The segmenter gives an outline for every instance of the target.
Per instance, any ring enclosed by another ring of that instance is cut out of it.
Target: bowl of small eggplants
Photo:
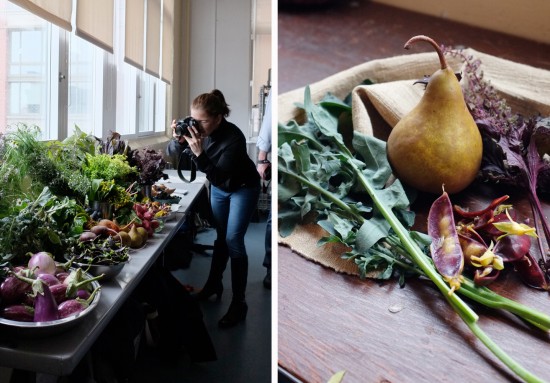
[[[42,251],[32,256],[28,265],[13,267],[4,270],[5,277],[0,286],[0,327],[9,328],[10,333],[19,336],[46,336],[60,333],[69,329],[76,325],[96,307],[100,299],[101,289],[99,282],[103,275],[93,276],[81,269],[55,263],[51,255]]]

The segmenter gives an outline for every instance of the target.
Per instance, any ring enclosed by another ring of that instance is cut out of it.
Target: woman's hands
[[[202,141],[202,137],[199,133],[195,126],[189,126],[188,129],[191,135],[191,137],[183,136],[189,145],[190,148],[197,158],[203,152]]]
[[[195,126],[188,126],[187,128],[190,134],[190,137],[185,135],[178,136],[175,132],[176,124],[176,120],[173,120],[171,126],[172,130],[172,134],[175,139],[177,139],[180,144],[184,144],[186,140],[191,150],[197,157],[203,152],[202,143],[202,137],[198,131]]]

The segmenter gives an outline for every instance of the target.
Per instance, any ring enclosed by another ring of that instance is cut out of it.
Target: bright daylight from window
[[[124,40],[124,5],[119,5],[115,15],[115,54],[110,53],[70,32],[56,26],[5,0],[0,1],[0,53],[0,86],[0,133],[19,124],[39,127],[43,140],[61,140],[72,134],[77,126],[81,131],[103,138],[112,130],[125,135],[141,136],[165,132],[165,105],[166,83],[124,62],[123,49],[119,49]]]

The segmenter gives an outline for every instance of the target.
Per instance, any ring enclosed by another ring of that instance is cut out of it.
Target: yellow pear
[[[129,230],[128,234],[130,238],[130,247],[135,249],[141,247],[143,243],[142,237],[140,233],[137,230],[135,225],[132,225],[131,229]]]
[[[467,187],[475,178],[480,166],[482,155],[482,141],[480,133],[465,103],[460,84],[453,70],[449,67],[439,46],[434,40],[426,36],[419,35],[412,38],[404,45],[407,50],[411,44],[421,41],[428,42],[436,49],[440,62],[441,68],[432,75],[418,104],[395,125],[387,139],[387,156],[395,175],[404,183],[424,192],[441,193],[442,185],[449,194],[457,193]]]
[[[127,232],[123,231],[121,231],[117,234],[122,246],[129,247],[131,246],[131,242],[132,240],[130,236]]]
[[[140,226],[136,228],[137,231],[141,237],[142,241],[140,246],[144,246],[147,241],[149,236],[147,230],[143,227]]]

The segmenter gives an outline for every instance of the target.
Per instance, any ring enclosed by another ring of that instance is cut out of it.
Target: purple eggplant
[[[34,316],[34,322],[42,322],[53,321],[59,319],[58,306],[52,294],[48,285],[44,282],[39,279],[36,280],[40,282],[42,292],[39,288],[35,288],[34,285],[38,285],[38,283],[33,285],[33,290],[37,289],[36,290],[35,302],[34,307],[35,311]]]
[[[58,305],[69,298],[66,294],[67,292],[67,285],[61,283],[56,285],[50,286],[50,290],[55,300]]]
[[[58,280],[62,283],[63,283],[66,278],[67,278],[69,274],[70,273],[65,271],[61,271],[55,275]]]
[[[12,304],[21,302],[24,299],[25,295],[31,291],[31,285],[28,283],[19,279],[13,275],[9,275],[2,283],[0,286],[0,293],[2,300],[4,304]]]
[[[39,274],[37,278],[43,280],[47,285],[51,287],[51,286],[56,285],[61,283],[55,275],[51,274],[43,273],[44,274]]]
[[[58,310],[59,318],[65,318],[70,316],[75,315],[83,311],[88,308],[91,303],[94,299],[96,294],[97,294],[101,287],[97,287],[87,299],[76,298],[67,300],[63,302],[59,305]]]
[[[30,306],[23,304],[13,304],[15,305],[10,305],[3,308],[0,316],[7,319],[16,321],[29,322],[34,322],[34,308]]]
[[[87,289],[78,289],[76,295],[77,298],[83,299],[85,300],[89,298],[91,294]]]
[[[57,285],[50,286],[50,289],[57,303],[60,304],[65,301],[69,299],[79,298],[83,299],[87,299],[90,295],[90,290],[89,285],[98,278],[90,278],[88,279],[81,279],[78,283],[73,278],[73,282],[69,284],[61,283]]]
[[[32,292],[30,295],[34,297],[34,322],[40,322],[53,321],[58,319],[58,306],[47,283],[40,279],[34,279],[13,273],[10,275],[14,276],[20,280],[27,283],[31,286]]]

